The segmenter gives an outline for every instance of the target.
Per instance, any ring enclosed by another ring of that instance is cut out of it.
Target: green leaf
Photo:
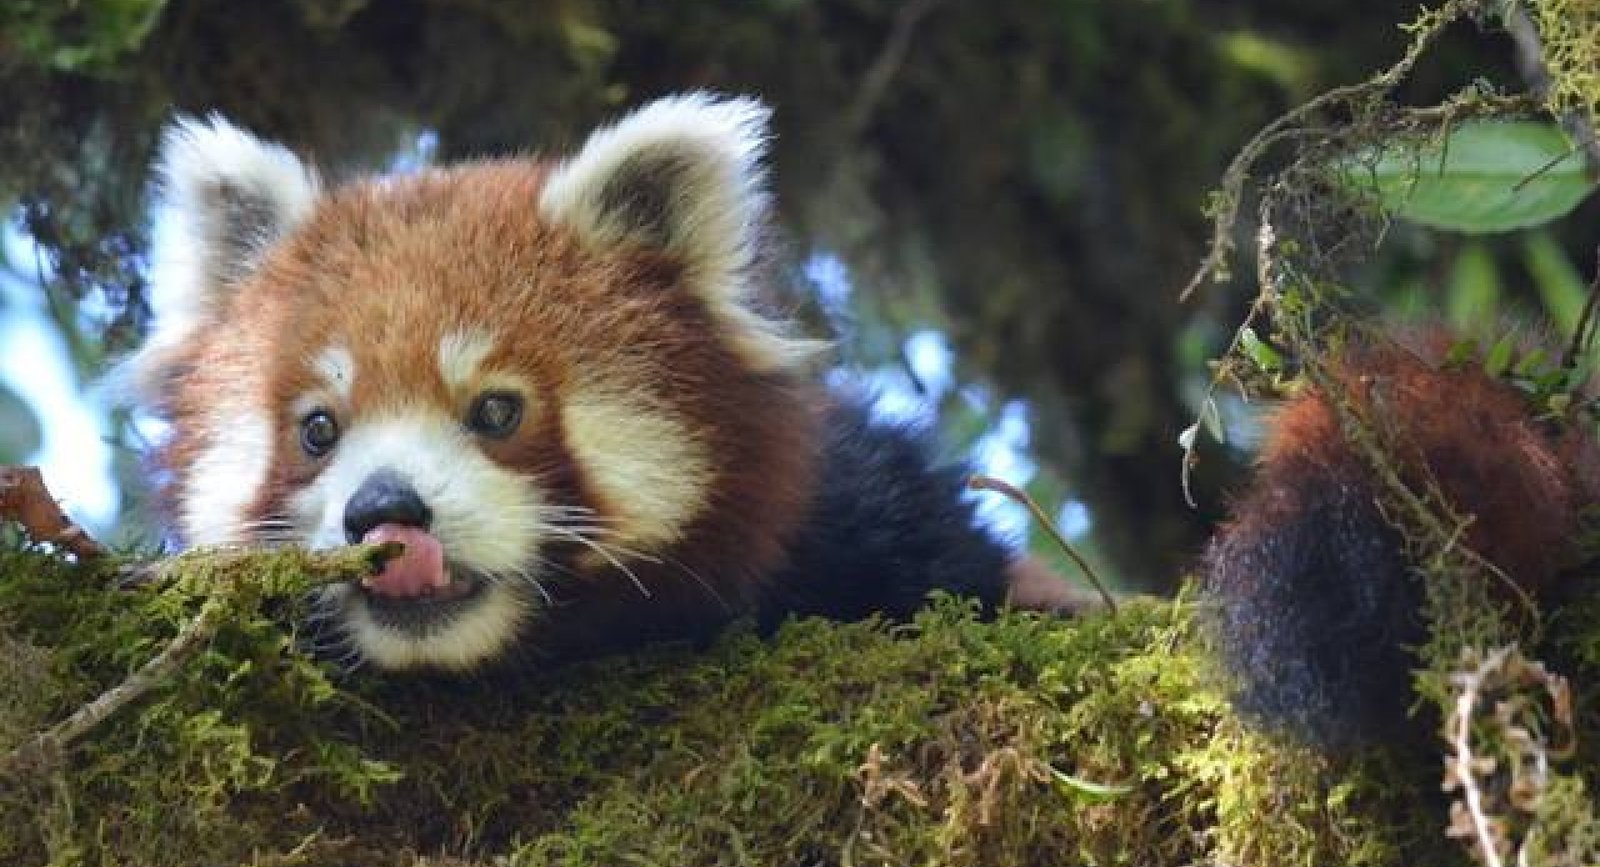
[[[1514,350],[1514,343],[1512,335],[1506,334],[1490,350],[1484,364],[1485,370],[1492,376],[1498,377],[1504,375],[1510,367]]]
[[[1576,327],[1589,292],[1588,286],[1577,269],[1551,236],[1546,231],[1527,234],[1523,240],[1524,263],[1539,293],[1546,311],[1560,333],[1569,335]]]
[[[1538,392],[1545,393],[1552,393],[1570,388],[1568,371],[1558,368],[1540,373],[1533,378],[1533,383]]]
[[[1246,327],[1241,333],[1241,341],[1243,350],[1260,369],[1268,373],[1276,373],[1283,371],[1283,357],[1274,347],[1259,338],[1253,328]]]
[[[1132,792],[1134,787],[1130,784],[1117,784],[1099,783],[1087,780],[1051,767],[1050,771],[1056,782],[1060,784],[1064,791],[1082,797],[1091,802],[1103,802],[1113,800],[1120,796]]]
[[[1445,369],[1460,370],[1477,359],[1479,351],[1478,340],[1471,338],[1467,338],[1454,342],[1448,350],[1445,361]]]
[[[1498,315],[1501,295],[1501,282],[1493,256],[1484,244],[1474,241],[1465,245],[1452,264],[1448,280],[1448,295],[1445,301],[1448,322],[1459,331],[1471,332],[1473,324],[1491,320]]]
[[[1542,349],[1534,348],[1528,354],[1517,360],[1513,372],[1517,376],[1534,378],[1540,375],[1541,369],[1547,362],[1545,353]]]
[[[1401,218],[1438,228],[1469,233],[1492,233],[1536,226],[1564,216],[1593,191],[1595,185],[1587,178],[1581,153],[1574,149],[1559,128],[1551,124],[1523,121],[1468,121],[1453,128],[1443,141],[1435,139],[1411,146],[1392,145],[1356,154],[1337,167],[1336,177],[1356,194],[1376,199],[1383,208]]]

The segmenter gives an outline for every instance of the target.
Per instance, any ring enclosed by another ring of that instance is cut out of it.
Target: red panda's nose
[[[347,538],[353,544],[358,543],[373,529],[384,524],[394,524],[425,529],[430,528],[432,517],[431,510],[406,478],[391,470],[379,470],[368,477],[347,501],[344,512],[344,526]]]

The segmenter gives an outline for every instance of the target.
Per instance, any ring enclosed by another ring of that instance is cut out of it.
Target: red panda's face
[[[740,448],[717,430],[736,385],[783,379],[800,348],[746,306],[744,283],[762,205],[756,170],[764,112],[754,104],[692,96],[658,103],[595,135],[577,156],[559,164],[513,161],[474,164],[325,191],[295,157],[218,122],[179,124],[169,136],[164,157],[169,213],[157,250],[158,325],[130,369],[174,425],[166,453],[178,528],[189,545],[289,541],[320,548],[357,542],[398,541],[406,551],[361,586],[332,587],[322,601],[353,655],[385,667],[469,668],[501,654],[542,601],[543,581],[598,563],[620,568],[678,545],[723,493],[716,463],[723,450]]]

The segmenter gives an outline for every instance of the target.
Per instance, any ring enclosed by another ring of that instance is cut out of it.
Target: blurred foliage
[[[41,440],[41,432],[39,424],[30,407],[13,390],[0,383],[0,464],[19,463],[39,447]]]
[[[49,69],[67,72],[93,72],[109,70],[125,55],[139,48],[155,24],[167,0],[77,0],[70,2],[55,0],[12,0],[0,12],[0,33],[5,34],[4,49],[18,53],[33,63]]]

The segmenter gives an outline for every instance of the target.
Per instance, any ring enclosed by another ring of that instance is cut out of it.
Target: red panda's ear
[[[794,340],[749,307],[751,270],[757,255],[769,201],[763,165],[771,111],[759,102],[748,98],[721,98],[703,92],[659,99],[590,136],[579,152],[553,170],[540,195],[539,208],[545,219],[571,227],[587,242],[601,248],[628,246],[658,250],[683,262],[688,286],[706,301],[745,358],[763,370],[788,368],[815,351],[810,341]]]
[[[317,174],[283,146],[260,140],[215,114],[206,119],[180,118],[169,127],[164,135],[158,167],[166,224],[158,234],[157,266],[187,269],[187,273],[161,275],[166,278],[180,277],[177,290],[201,295],[220,291],[252,270],[264,250],[310,213],[321,190]]]
[[[122,373],[132,377],[134,388],[150,388],[161,376],[164,359],[217,310],[220,299],[255,268],[265,250],[311,212],[321,189],[317,174],[281,145],[265,142],[213,115],[206,119],[179,118],[165,131],[156,168],[159,194],[155,222],[152,280],[155,322],[145,346]]]

